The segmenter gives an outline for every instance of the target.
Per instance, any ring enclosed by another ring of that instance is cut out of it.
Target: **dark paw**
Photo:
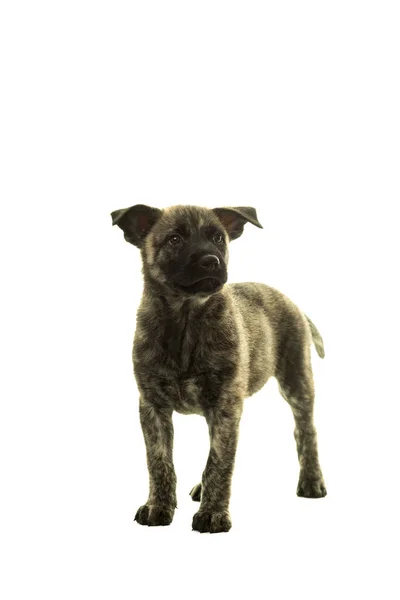
[[[300,475],[299,481],[297,489],[297,494],[299,497],[314,498],[319,498],[323,497],[327,495],[327,491],[322,476],[318,477],[314,477],[305,475]]]
[[[193,487],[190,493],[191,496],[193,501],[199,502],[201,499],[201,488],[202,490],[201,482]]]
[[[173,519],[174,511],[175,510],[153,505],[147,505],[147,504],[140,507],[137,512],[135,516],[135,521],[142,525],[153,526],[165,526],[170,525]]]
[[[228,511],[220,512],[201,511],[201,510],[194,515],[192,525],[192,529],[202,533],[207,532],[211,533],[226,532],[230,530],[232,525]]]

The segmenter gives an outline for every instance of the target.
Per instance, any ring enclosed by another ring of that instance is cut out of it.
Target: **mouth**
[[[215,277],[205,277],[189,285],[175,284],[180,290],[190,294],[205,293],[214,293],[220,290],[223,286],[225,282]]]

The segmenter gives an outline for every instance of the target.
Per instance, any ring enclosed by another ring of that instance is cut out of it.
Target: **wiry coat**
[[[172,414],[174,410],[184,414],[196,413],[206,417],[210,434],[210,452],[202,480],[191,492],[192,498],[202,502],[193,520],[193,530],[214,532],[230,530],[231,524],[228,510],[232,475],[244,399],[261,389],[272,375],[276,377],[282,394],[292,407],[296,423],[295,432],[300,465],[298,494],[308,497],[323,497],[326,493],[318,458],[316,436],[313,420],[314,389],[310,359],[310,345],[313,340],[320,356],[324,356],[323,342],[314,324],[285,296],[278,291],[261,283],[245,283],[227,284],[228,241],[240,236],[246,221],[260,227],[255,210],[247,207],[216,209],[188,206],[171,207],[163,211],[139,205],[112,213],[113,222],[123,229],[126,239],[141,248],[144,280],[143,296],[138,312],[133,351],[134,372],[140,393],[140,418],[146,444],[150,483],[149,499],[137,512],[136,519],[140,524],[165,525],[171,523],[176,505],[176,477],[172,460],[173,436]]]

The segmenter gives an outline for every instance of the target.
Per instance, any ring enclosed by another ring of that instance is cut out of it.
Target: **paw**
[[[314,475],[315,476],[310,475],[300,474],[297,490],[297,494],[299,497],[314,498],[319,498],[323,497],[327,495],[327,491],[322,476]]]
[[[139,508],[135,516],[134,520],[138,522],[140,525],[155,526],[165,526],[170,525],[173,519],[174,514],[174,510],[167,507],[162,506],[150,505],[145,504]]]
[[[195,485],[190,492],[190,496],[191,496],[193,501],[199,502],[201,499],[201,494],[202,484],[200,483],[196,485]]]
[[[200,510],[193,516],[192,529],[202,533],[207,532],[211,533],[226,532],[230,530],[232,525],[228,511],[218,512],[204,511]]]

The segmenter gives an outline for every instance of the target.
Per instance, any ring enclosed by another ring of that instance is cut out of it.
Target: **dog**
[[[177,205],[162,210],[140,204],[111,212],[112,223],[122,229],[126,241],[140,248],[144,285],[142,299],[138,309],[132,356],[134,372],[139,392],[139,414],[145,442],[149,477],[149,494],[147,502],[137,510],[135,519],[139,524],[151,526],[168,525],[172,522],[176,506],[176,476],[173,463],[173,411],[185,414],[198,414],[206,417],[210,439],[210,449],[202,480],[190,492],[192,499],[201,503],[193,518],[192,529],[201,532],[228,532],[231,527],[229,508],[232,477],[244,399],[259,391],[272,376],[277,379],[280,392],[292,409],[295,421],[295,437],[300,468],[297,495],[309,498],[325,497],[326,490],[318,456],[316,432],[313,421],[314,387],[309,348],[313,342],[320,358],[324,358],[324,343],[316,327],[287,297],[272,287],[259,283],[227,283],[228,247],[230,242],[241,236],[246,223],[262,228],[253,207],[227,207],[211,209],[197,206]]]

